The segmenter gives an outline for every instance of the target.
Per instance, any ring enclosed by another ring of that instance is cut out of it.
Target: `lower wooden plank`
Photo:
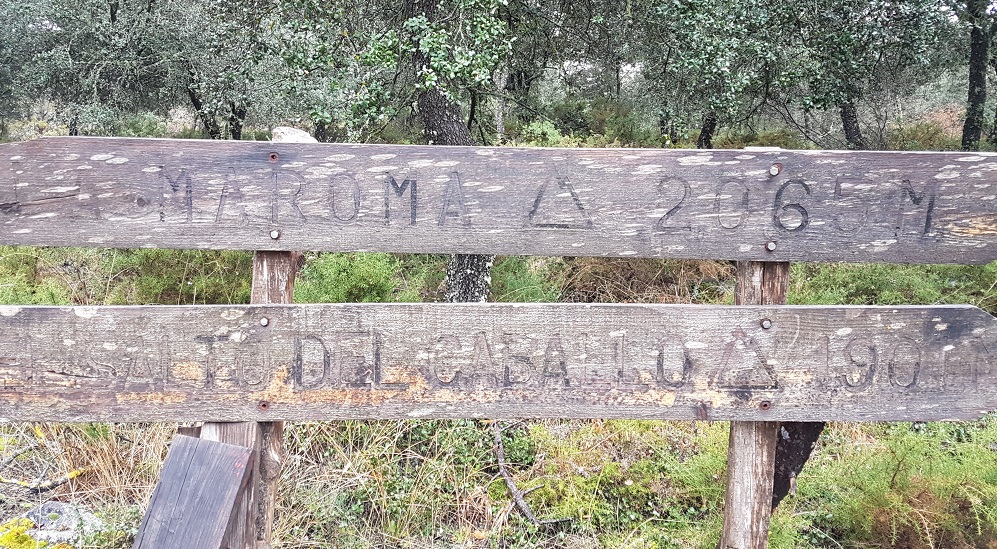
[[[592,305],[566,304],[345,304],[335,305],[134,307],[0,307],[0,409],[5,420],[97,421],[272,420],[453,417],[610,417],[771,421],[794,420],[933,420],[977,417],[997,407],[997,319],[972,306],[895,307]]]
[[[252,451],[248,448],[188,437],[180,435],[175,438],[162,470],[159,484],[154,492],[132,549],[161,549],[166,548],[219,549],[239,492],[244,489],[248,471],[252,466]]]

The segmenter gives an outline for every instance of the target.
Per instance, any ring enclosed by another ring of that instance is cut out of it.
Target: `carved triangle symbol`
[[[773,370],[762,355],[755,340],[751,338],[739,327],[732,334],[734,339],[725,346],[717,381],[717,388],[741,390],[760,389],[774,389],[779,387]]]
[[[592,221],[585,207],[569,181],[565,178],[558,177],[556,183],[546,182],[541,186],[527,220],[526,227],[572,229],[587,229],[592,227]]]

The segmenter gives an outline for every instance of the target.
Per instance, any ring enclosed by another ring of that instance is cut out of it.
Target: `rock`
[[[70,504],[54,501],[48,501],[22,515],[21,518],[28,519],[34,524],[34,528],[28,530],[26,534],[39,541],[44,541],[52,544],[69,543],[83,536],[95,533],[104,528],[104,523],[87,509]]]
[[[306,132],[302,130],[290,127],[280,126],[282,127],[277,127],[272,130],[272,142],[297,143],[317,143],[318,141]]]

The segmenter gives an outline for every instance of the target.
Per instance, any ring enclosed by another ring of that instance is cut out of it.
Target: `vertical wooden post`
[[[772,501],[776,447],[779,422],[731,422],[728,457],[727,488],[725,499],[724,526],[719,545],[719,549],[764,549],[767,543]],[[735,299],[736,305],[772,305],[785,303],[789,278],[789,262],[754,262],[742,261],[737,264]]]
[[[229,524],[221,549],[270,549],[276,487],[284,458],[283,439],[283,422],[242,422],[238,423],[207,423],[201,429],[201,438],[249,447],[256,453],[255,465],[248,485]],[[293,302],[293,288],[300,255],[294,252],[256,252],[254,256],[251,304],[286,304]]]

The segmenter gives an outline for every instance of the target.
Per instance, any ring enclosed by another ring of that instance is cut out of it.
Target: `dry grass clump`
[[[155,486],[169,444],[176,432],[176,424],[97,424],[12,423],[0,426],[0,510],[6,518],[17,516],[26,510],[50,500],[69,502],[96,512],[103,519],[104,529],[80,540],[76,547],[110,549],[129,548],[144,509]]]
[[[565,259],[563,277],[563,300],[572,302],[669,303],[715,302],[723,301],[732,295],[733,287],[734,268],[731,262],[703,260],[676,260],[612,258],[586,258]]]
[[[477,547],[503,526],[510,512],[491,498],[488,488],[496,476],[488,429],[471,421],[348,421],[293,424],[287,431],[288,462],[281,480],[275,534],[284,548],[327,547]]]

